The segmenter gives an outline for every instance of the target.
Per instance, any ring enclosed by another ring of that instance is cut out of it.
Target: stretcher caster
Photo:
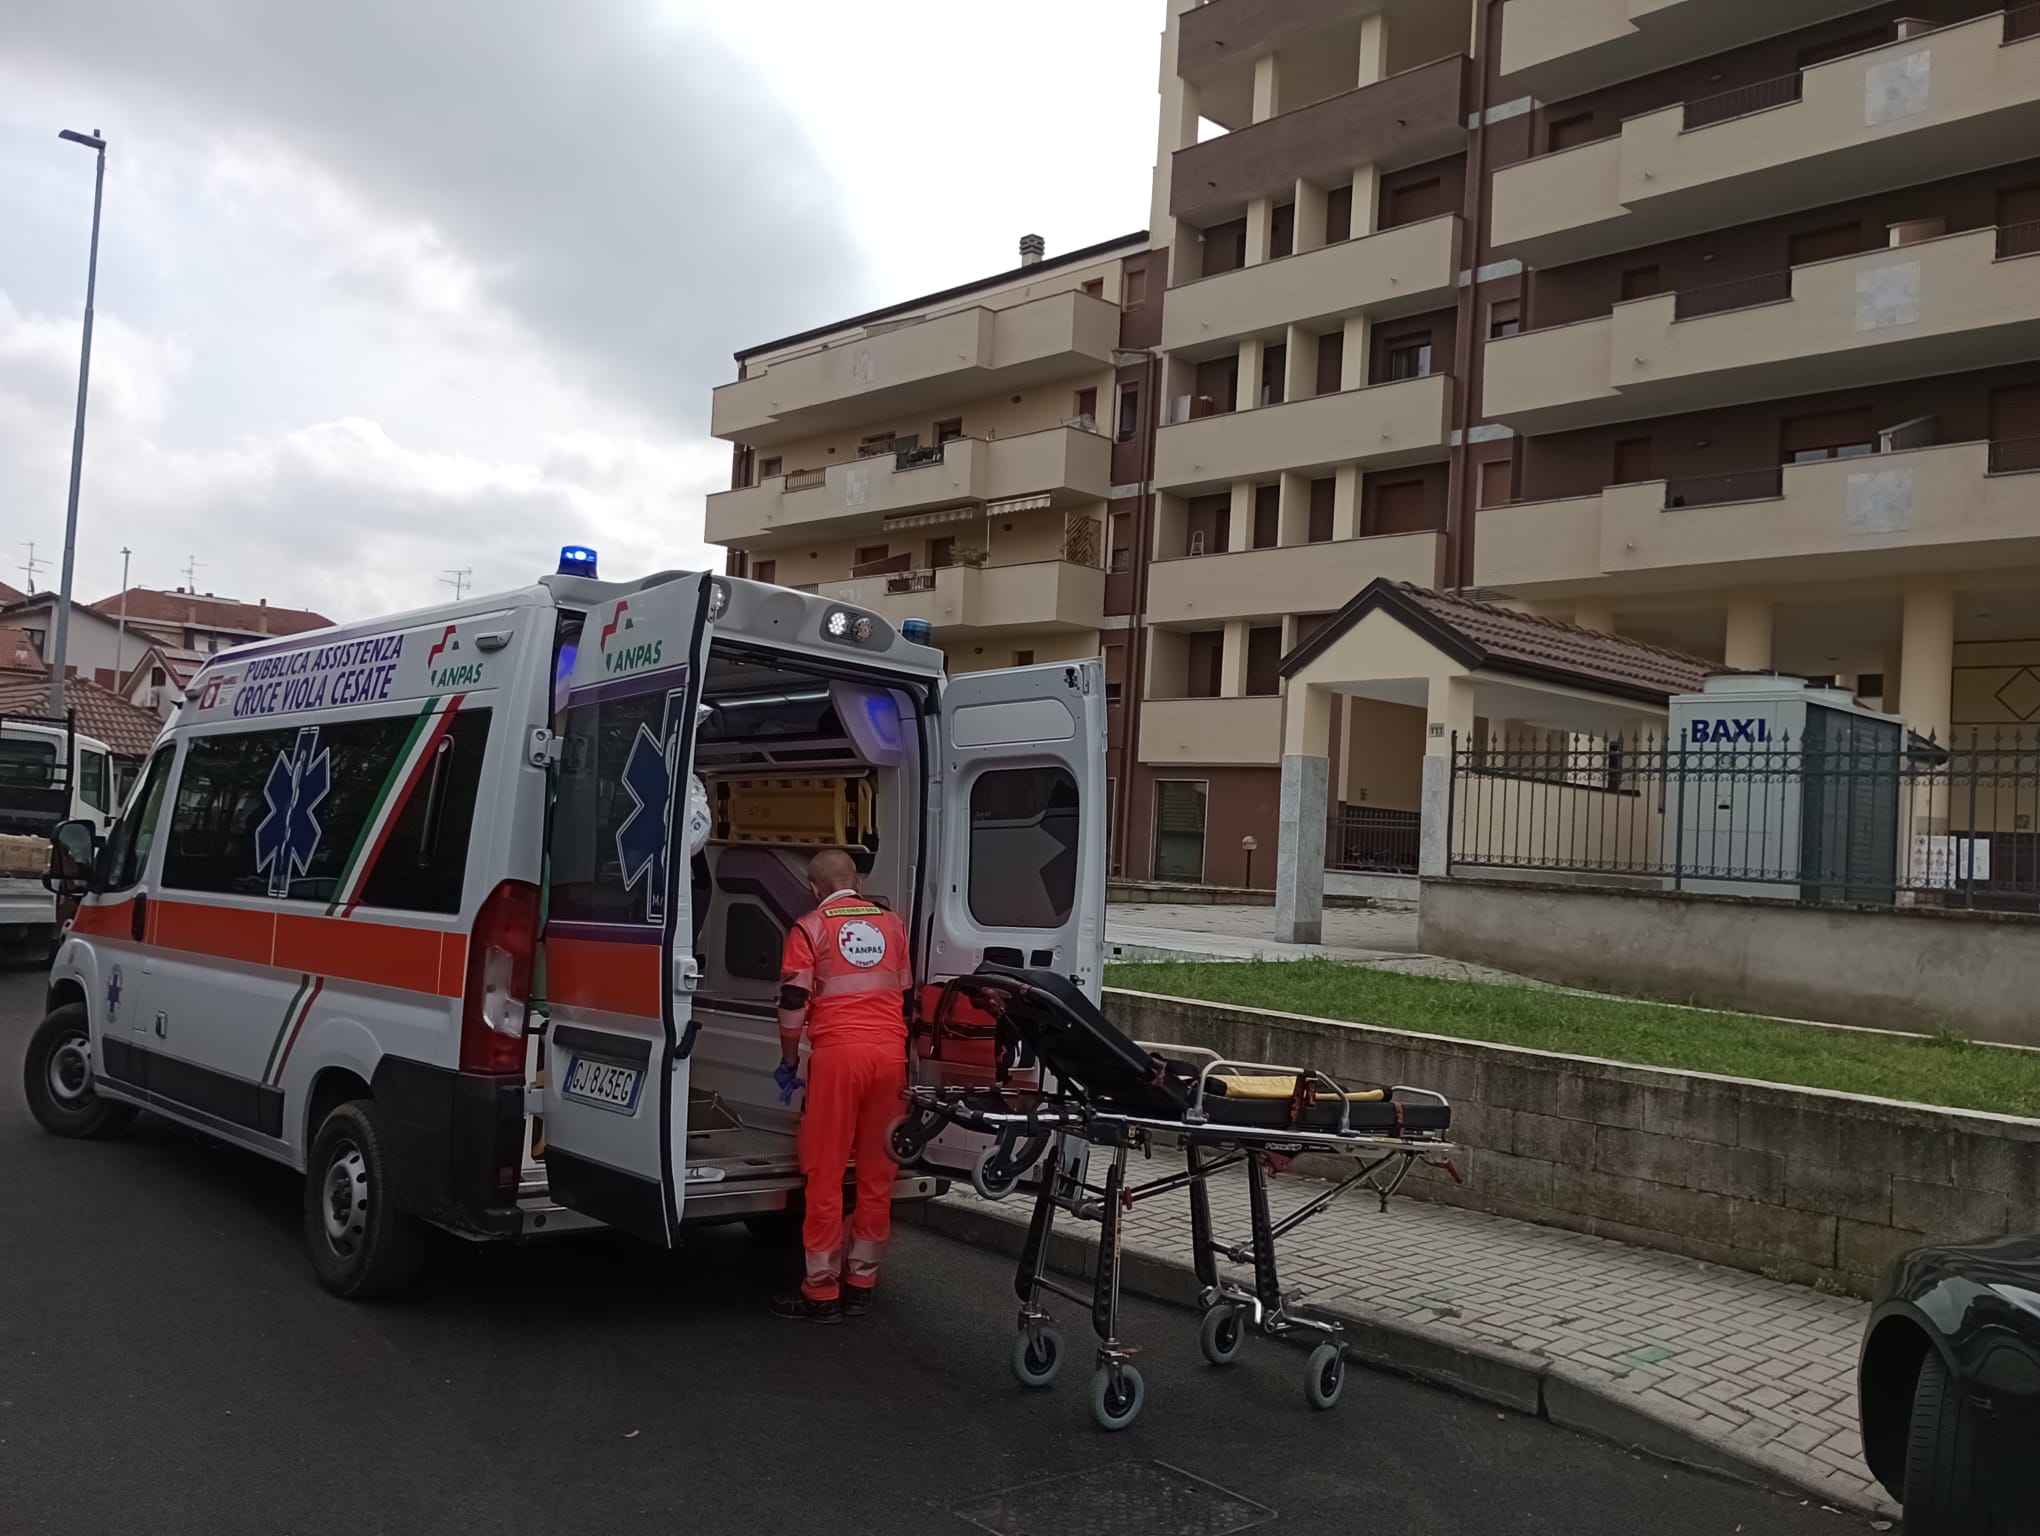
[[[1100,1366],[1091,1382],[1090,1401],[1094,1418],[1101,1428],[1109,1432],[1123,1430],[1134,1422],[1144,1406],[1145,1392],[1144,1381],[1138,1369],[1128,1363],[1108,1363]]]
[[[1308,1358],[1305,1380],[1305,1395],[1313,1409],[1326,1410],[1335,1405],[1342,1392],[1345,1376],[1345,1363],[1341,1344],[1328,1342],[1315,1347]]]
[[[1200,1329],[1199,1344],[1204,1357],[1213,1365],[1222,1366],[1233,1363],[1239,1356],[1246,1337],[1244,1309],[1232,1302],[1221,1302],[1205,1312]]]
[[[921,1112],[895,1118],[887,1129],[887,1143],[896,1162],[902,1165],[910,1165],[919,1159],[927,1144],[941,1130],[942,1122],[940,1117]]]
[[[1048,1148],[1047,1136],[1032,1136],[1015,1148],[1009,1135],[1002,1134],[993,1144],[980,1152],[973,1165],[971,1177],[972,1186],[979,1195],[987,1200],[998,1201],[1012,1193],[1026,1173]]]
[[[1012,1367],[1015,1377],[1022,1385],[1031,1389],[1046,1388],[1059,1372],[1065,1353],[1063,1337],[1053,1326],[1043,1326],[1023,1329],[1016,1340],[1012,1356]]]

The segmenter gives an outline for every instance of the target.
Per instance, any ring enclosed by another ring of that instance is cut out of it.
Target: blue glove
[[[795,1093],[805,1084],[799,1075],[798,1065],[782,1062],[773,1072],[773,1079],[779,1090],[779,1103],[790,1107]]]

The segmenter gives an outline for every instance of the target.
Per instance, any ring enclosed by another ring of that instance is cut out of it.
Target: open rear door
[[[683,1213],[693,986],[692,910],[683,814],[709,630],[711,577],[690,574],[600,605],[587,614],[571,655],[561,648],[564,697],[553,716],[560,743],[549,853],[544,989],[551,1010],[543,1050],[543,1159],[554,1201],[668,1247],[677,1241]]]
[[[1097,1001],[1101,987],[1107,851],[1106,720],[1102,661],[1092,660],[966,674],[948,679],[942,692],[938,856],[929,860],[927,978],[932,983],[974,970],[984,961],[1059,972]],[[917,1042],[917,1072],[923,1082],[988,1080],[982,1052],[924,1038]],[[940,1167],[966,1168],[986,1139],[950,1129],[929,1146],[924,1160]]]

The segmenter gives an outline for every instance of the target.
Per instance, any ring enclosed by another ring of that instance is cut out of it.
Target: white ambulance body
[[[604,1222],[671,1246],[685,1225],[781,1212],[800,1188],[792,1114],[775,1099],[777,965],[785,930],[810,904],[802,873],[815,848],[847,845],[913,934],[917,978],[932,983],[992,959],[1056,969],[1097,995],[1104,909],[1104,694],[1096,660],[944,678],[940,656],[866,611],[783,588],[692,572],[607,584],[588,574],[557,574],[521,591],[221,652],[199,673],[97,858],[78,918],[58,953],[26,1077],[31,1105],[46,1128],[73,1135],[104,1134],[144,1106],[306,1172],[305,1236],[321,1281],[345,1295],[392,1289],[414,1273],[428,1222],[474,1237],[518,1237]],[[975,1149],[937,1143],[924,1167],[902,1171],[895,1196],[929,1193]],[[683,805],[692,773],[706,790],[712,835],[690,858]]]

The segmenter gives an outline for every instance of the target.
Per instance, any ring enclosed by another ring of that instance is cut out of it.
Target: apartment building
[[[950,392],[827,353],[881,344],[895,315],[911,330],[952,309],[1003,307],[1097,280],[1118,332],[1059,387],[1098,390],[1115,443],[1106,496],[1050,495],[1109,519],[1100,635],[1126,701],[1115,714],[1115,868],[1131,877],[1293,887],[1299,864],[1409,865],[1451,741],[1514,724],[1596,731],[1636,700],[1567,701],[1573,682],[1513,693],[1421,645],[1425,608],[1386,601],[1378,581],[1453,590],[1503,608],[1721,663],[1836,681],[1937,739],[2040,720],[2040,260],[2040,5],[2003,10],[1964,0],[1163,0],[1157,159],[1147,235],[746,354],[716,429],[740,444],[730,506],[760,509],[710,531],[782,580],[839,582],[892,602],[852,573],[861,556],[898,563],[885,584],[934,566],[931,550],[873,536],[893,511],[825,487],[883,432],[933,434]],[[779,512],[795,461],[834,506],[803,529]],[[942,634],[959,665],[1011,661],[966,622]],[[887,389],[921,410],[864,409]],[[763,386],[782,363],[816,383]],[[1602,645],[1597,666],[1618,678],[1625,662]]]

